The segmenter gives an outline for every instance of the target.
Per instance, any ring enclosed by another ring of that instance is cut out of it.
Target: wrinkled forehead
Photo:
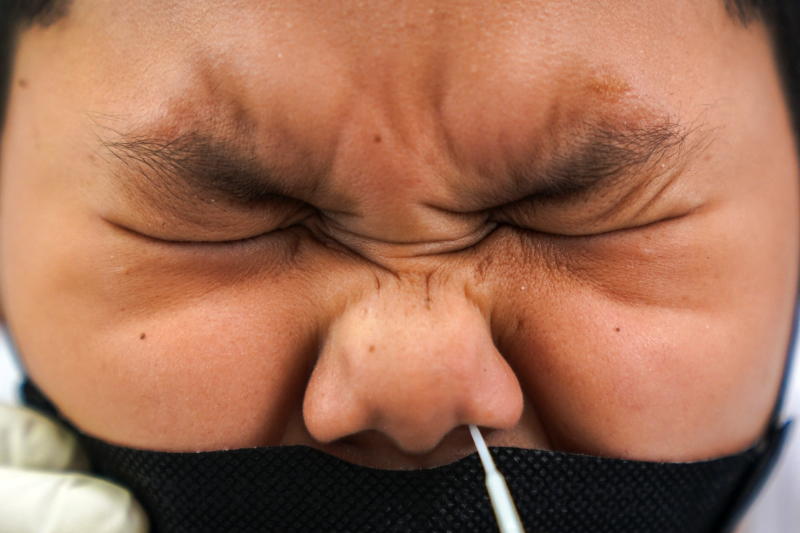
[[[531,135],[542,137],[542,128],[576,109],[582,114],[619,102],[625,109],[656,108],[686,111],[688,123],[696,118],[696,108],[681,101],[681,87],[691,87],[703,104],[714,103],[702,91],[719,58],[740,30],[717,0],[644,3],[633,0],[578,2],[547,0],[496,2],[470,1],[410,1],[404,2],[243,0],[226,2],[168,0],[125,2],[73,0],[67,17],[50,28],[32,30],[50,43],[51,53],[40,54],[46,62],[56,57],[84,92],[93,90],[99,112],[116,107],[134,111],[137,123],[179,128],[201,119],[245,128],[272,121],[264,138],[279,130],[284,141],[301,130],[304,145],[333,146],[341,124],[354,113],[385,112],[399,137],[420,138],[426,121],[460,132],[459,146],[479,158],[487,136],[516,135],[521,144],[529,144]],[[360,105],[366,99],[375,105]]]

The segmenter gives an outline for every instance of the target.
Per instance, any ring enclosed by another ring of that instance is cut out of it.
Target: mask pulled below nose
[[[117,446],[78,432],[95,472],[130,488],[149,514],[153,533],[286,532],[497,532],[495,518],[484,487],[484,472],[476,453],[451,464],[426,470],[388,471],[354,465],[314,449],[302,446],[268,447],[193,453],[174,453],[140,450]],[[686,463],[642,462],[549,451],[502,447],[490,449],[499,470],[504,474],[527,533],[572,533],[586,531],[597,533],[716,533],[730,530],[768,472],[786,436],[788,425],[774,425],[758,445],[737,454],[705,461]],[[58,417],[57,410],[31,382],[26,383],[22,392],[27,404]]]

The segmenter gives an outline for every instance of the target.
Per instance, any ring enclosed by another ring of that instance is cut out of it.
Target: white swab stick
[[[476,425],[469,425],[469,429],[479,454],[485,473],[485,482],[487,490],[494,512],[500,533],[525,533],[506,482],[502,475],[497,469],[481,434]]]

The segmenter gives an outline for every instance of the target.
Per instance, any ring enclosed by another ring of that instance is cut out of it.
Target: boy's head
[[[789,334],[798,268],[798,175],[791,121],[767,27],[755,9],[705,2],[413,2],[397,3],[319,2],[103,2],[76,0],[18,30],[0,153],[3,304],[27,372],[80,428],[112,442],[162,450],[196,450],[278,444],[309,444],[359,463],[399,468],[445,463],[467,452],[466,423],[490,428],[489,443],[658,460],[698,459],[741,450],[760,436],[775,400]]]

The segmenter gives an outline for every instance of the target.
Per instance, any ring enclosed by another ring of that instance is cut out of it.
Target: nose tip
[[[347,312],[332,326],[306,389],[303,406],[304,423],[313,438],[322,443],[329,443],[364,431],[373,430],[384,434],[403,452],[417,454],[429,453],[455,428],[472,424],[488,428],[511,429],[521,418],[523,402],[521,389],[515,374],[495,347],[485,321],[474,305],[448,306],[447,312],[426,311],[422,317],[399,313],[395,307],[385,312]]]
[[[344,377],[342,373],[323,368],[313,375],[305,396],[303,410],[306,427],[313,438],[321,443],[329,443],[371,429],[386,435],[403,453],[422,454],[432,451],[454,428],[470,424],[497,429],[510,429],[516,425],[522,413],[522,394],[516,378],[510,368],[501,361],[494,361],[491,369],[484,367],[471,378],[461,370],[447,375],[429,368],[426,376],[402,375],[395,370],[387,370],[387,375],[375,380],[365,377],[369,372],[360,372],[332,384],[328,376]],[[350,388],[347,392],[340,390],[346,387]],[[430,379],[432,373],[436,374],[435,379]]]

